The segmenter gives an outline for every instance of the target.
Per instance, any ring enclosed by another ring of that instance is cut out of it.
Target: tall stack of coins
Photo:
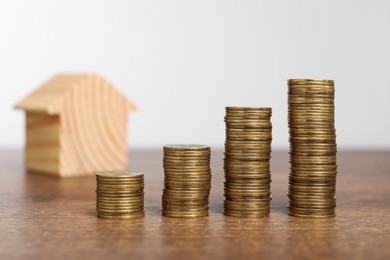
[[[268,216],[270,211],[270,203],[271,197],[270,186],[271,180],[270,167],[272,132],[271,116],[272,112],[271,108],[226,107],[226,114],[225,118],[226,130],[226,135],[224,159],[224,170],[225,174],[224,193],[225,198],[224,203],[224,214],[229,216],[240,217],[261,217]]]
[[[162,214],[167,217],[188,218],[195,218],[208,216],[209,202],[209,197],[211,186],[210,151],[210,147],[202,145],[167,145],[163,147],[164,153],[163,165],[164,167],[164,187],[162,197]]]
[[[97,197],[97,212],[99,218],[114,219],[131,219],[144,216],[144,177],[143,173],[131,172],[101,172],[96,174],[97,182],[97,191],[96,189]]]
[[[336,156],[337,149],[336,142],[336,133],[334,121],[334,96],[335,90],[333,80],[292,79],[287,82],[289,87],[288,91],[290,147],[290,164],[289,187],[288,195],[289,199],[289,214],[292,216],[310,218],[326,218],[335,216],[336,198],[335,200],[337,167]]]

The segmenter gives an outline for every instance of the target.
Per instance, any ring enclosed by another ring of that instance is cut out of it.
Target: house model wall
[[[93,174],[98,171],[111,170],[123,170],[127,168],[127,126],[128,112],[135,109],[134,104],[130,102],[110,84],[101,77],[93,74],[62,74],[52,78],[16,105],[16,108],[26,111],[26,131],[25,162],[26,168],[33,171],[66,177]]]

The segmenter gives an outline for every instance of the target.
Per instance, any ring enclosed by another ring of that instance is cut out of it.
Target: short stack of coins
[[[115,219],[131,219],[144,216],[144,177],[143,173],[131,172],[100,172],[96,174],[97,184],[97,201],[96,205],[97,209],[98,218]]]
[[[167,145],[163,147],[164,155],[163,161],[164,173],[164,187],[162,197],[162,215],[167,217],[186,218],[196,218],[208,216],[209,204],[209,197],[211,186],[210,147],[202,145]]]
[[[337,167],[336,155],[337,151],[336,140],[336,133],[334,121],[334,98],[335,90],[333,80],[292,79],[288,81],[288,107],[290,143],[290,164],[289,187],[288,195],[289,199],[289,213],[291,216],[307,218],[327,218],[335,216],[336,198],[335,200]]]
[[[252,217],[264,217],[269,215],[271,195],[270,186],[271,181],[270,168],[272,133],[272,127],[271,118],[272,112],[271,108],[226,107],[226,114],[225,118],[226,130],[226,136],[224,158],[224,170],[225,174],[224,193],[225,198],[224,203],[224,214],[230,216],[247,218]]]

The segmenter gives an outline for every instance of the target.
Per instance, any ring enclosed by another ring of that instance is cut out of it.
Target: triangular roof
[[[68,95],[69,92],[77,90],[78,87],[82,86],[85,81],[91,79],[95,82],[99,82],[96,87],[102,86],[104,84],[114,89],[118,95],[122,96],[127,105],[129,111],[135,110],[135,105],[131,102],[127,100],[125,96],[118,91],[109,83],[101,77],[95,74],[60,74],[55,76],[46,82],[36,90],[18,103],[16,104],[15,108],[33,112],[45,113],[52,115],[60,114],[62,106],[61,105],[64,100]]]

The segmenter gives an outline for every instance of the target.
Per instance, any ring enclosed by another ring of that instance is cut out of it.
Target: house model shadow
[[[39,172],[63,177],[87,175],[106,170],[126,170],[128,161],[127,150],[127,128],[128,112],[135,109],[134,104],[130,102],[108,82],[98,75],[90,74],[63,74],[53,77],[16,105],[16,109],[23,109],[26,113],[25,167],[32,172]]]

